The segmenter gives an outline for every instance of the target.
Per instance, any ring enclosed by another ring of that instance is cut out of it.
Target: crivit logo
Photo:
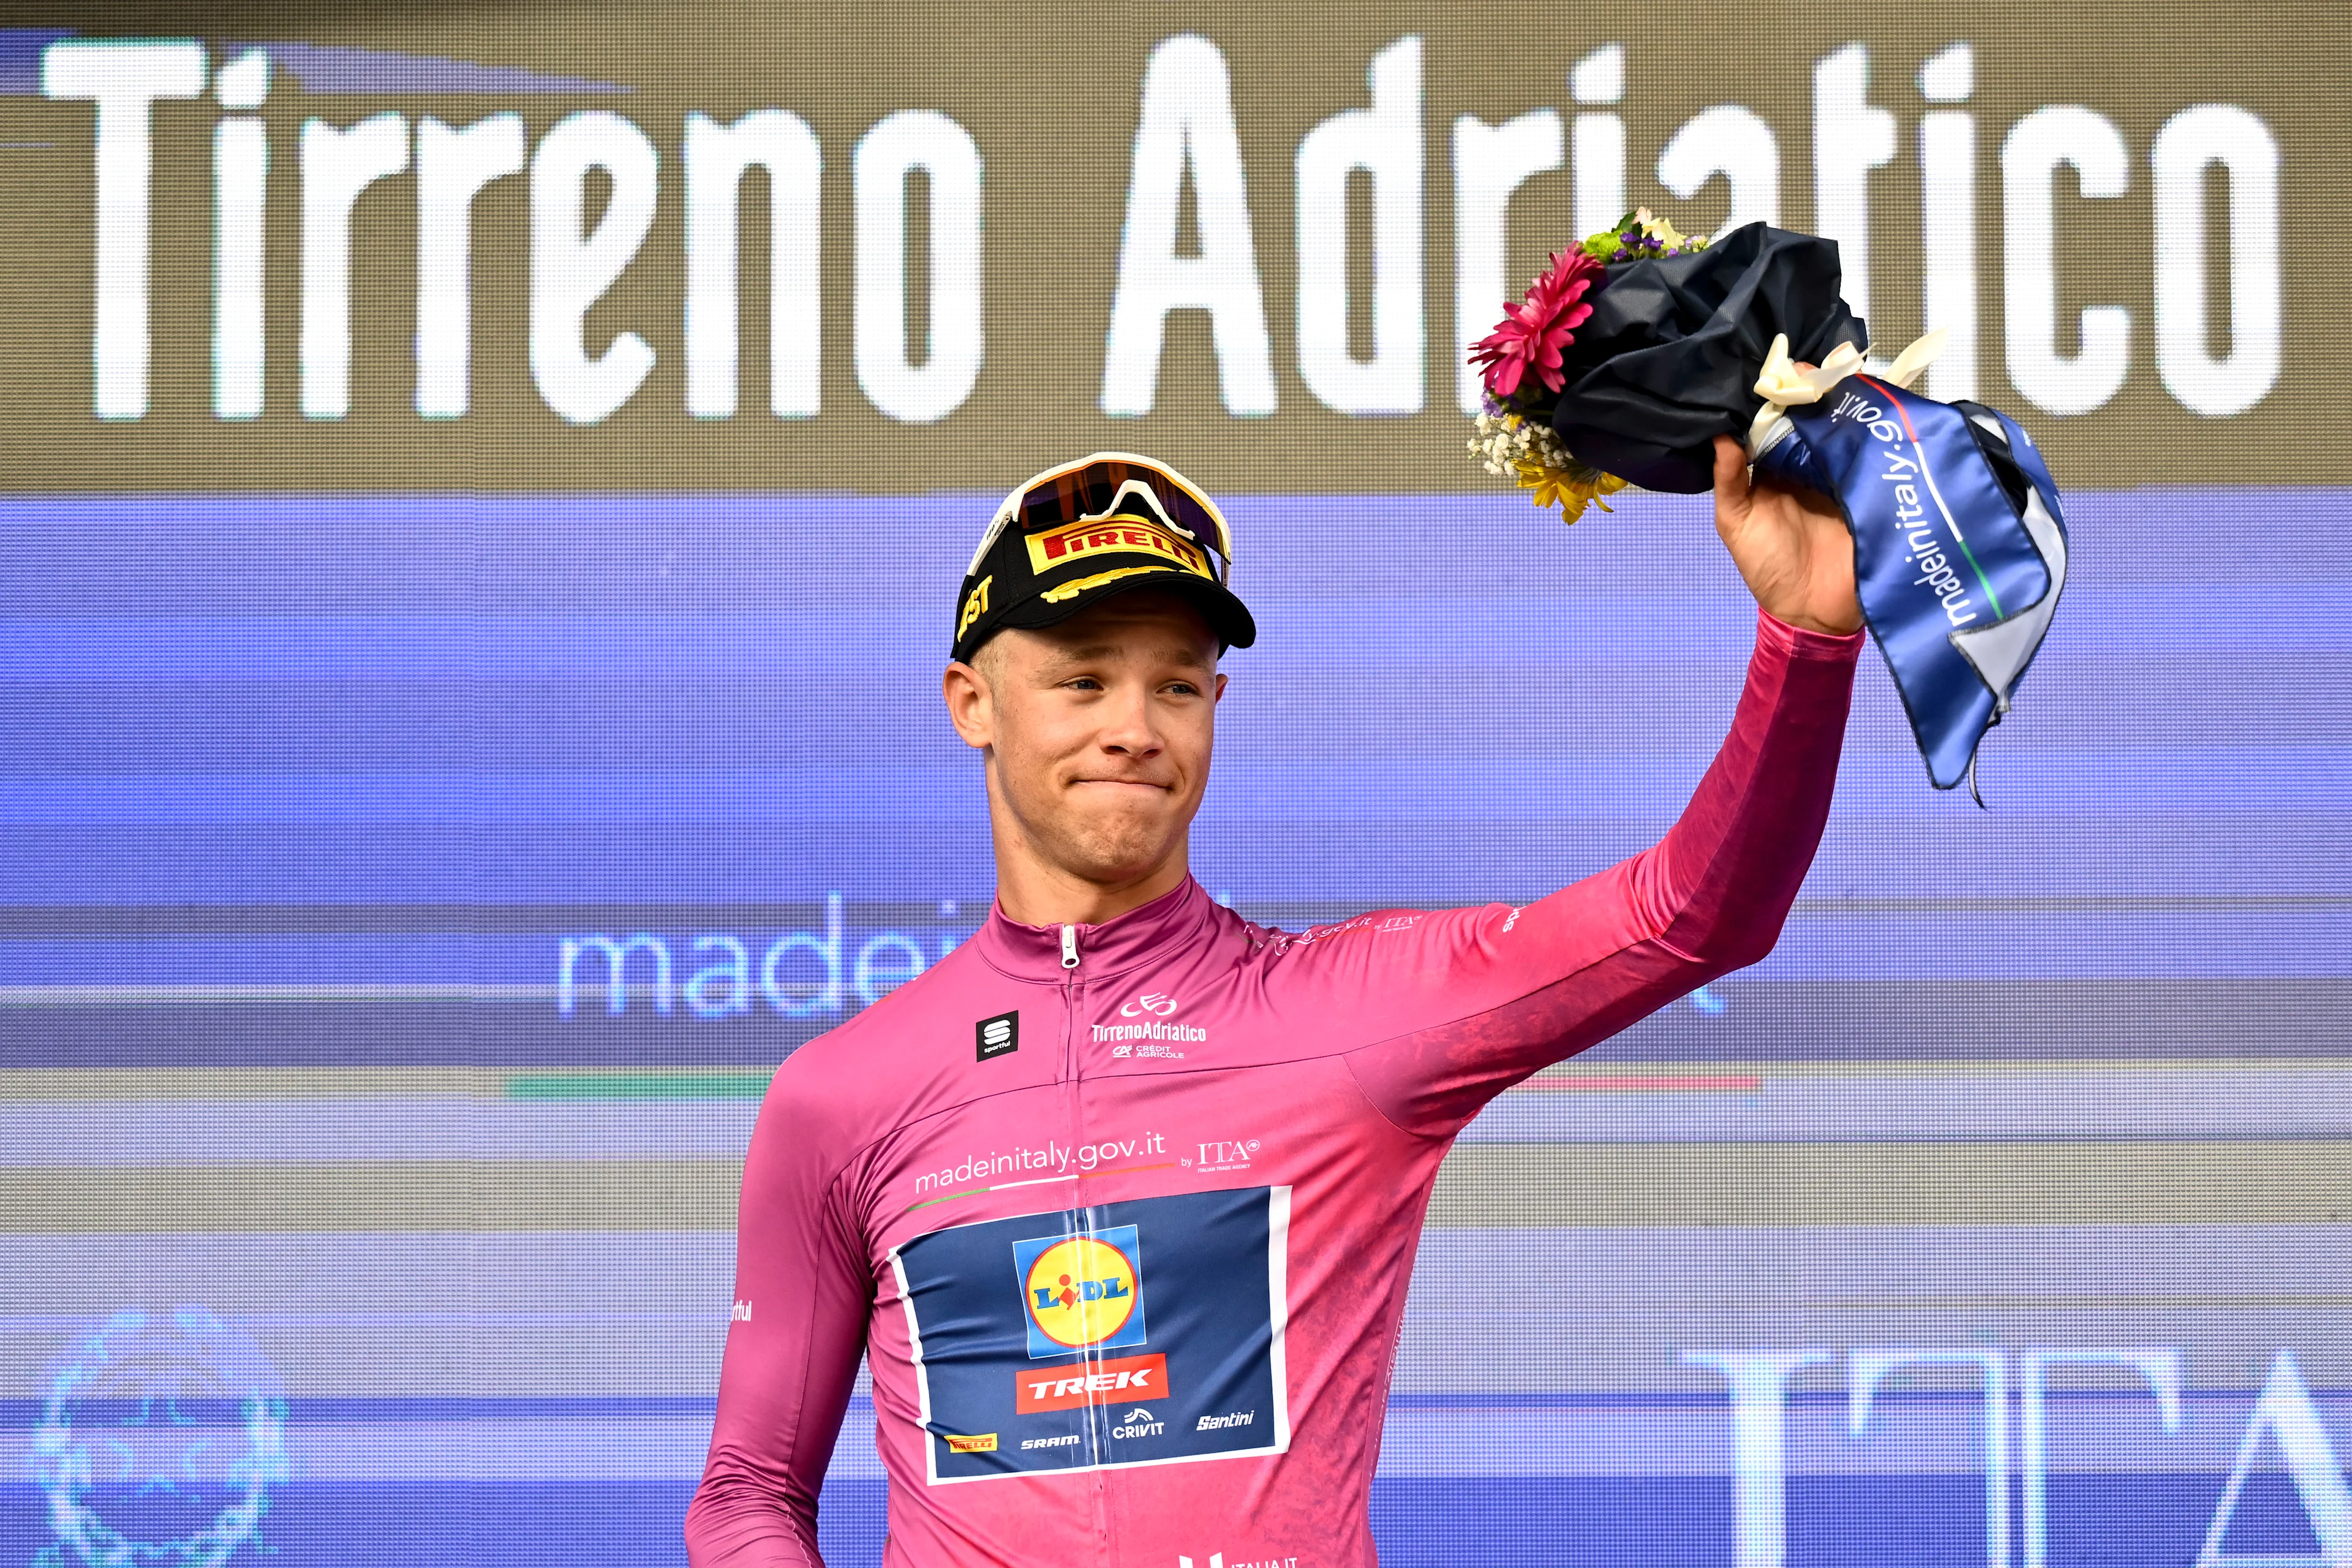
[[[1164,1423],[1147,1407],[1139,1405],[1128,1411],[1120,1419],[1120,1423],[1113,1428],[1112,1436],[1120,1439],[1160,1436],[1164,1429]]]
[[[1031,1238],[1014,1243],[1013,1251],[1026,1322],[1030,1357],[1059,1356],[1076,1351],[1124,1347],[1146,1342],[1138,1227],[1127,1225],[1095,1233]]]
[[[978,1453],[996,1451],[999,1446],[998,1435],[994,1433],[974,1436],[942,1434],[943,1440],[951,1453]]]
[[[976,1060],[982,1061],[1017,1050],[1019,1017],[1017,1010],[975,1022]]]
[[[1119,1394],[1134,1396],[1164,1397],[1169,1391],[1164,1354],[1087,1362],[1065,1367],[1038,1369],[1015,1374],[1015,1410],[1024,1415],[1068,1409],[1108,1402],[1100,1396]]]

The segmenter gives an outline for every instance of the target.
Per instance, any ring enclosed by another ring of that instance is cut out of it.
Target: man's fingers
[[[1744,517],[1749,504],[1750,483],[1745,448],[1728,434],[1715,437],[1715,458],[1713,474],[1713,487],[1719,522]]]

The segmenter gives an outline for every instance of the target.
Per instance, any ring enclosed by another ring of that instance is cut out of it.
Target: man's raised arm
[[[735,1295],[706,1468],[685,1520],[689,1568],[772,1568],[820,1564],[816,1530],[818,1497],[862,1355],[872,1289],[862,1247],[838,1201],[821,1110],[794,1099],[801,1079],[788,1065],[773,1079],[748,1149],[739,1209]]]
[[[1459,910],[1423,921],[1373,963],[1370,952],[1328,953],[1322,984],[1348,988],[1399,1022],[1398,1033],[1348,1057],[1362,1090],[1400,1127],[1435,1136],[1455,1132],[1495,1094],[1541,1068],[1588,1047],[1721,973],[1760,961],[1770,951],[1816,850],[1832,794],[1861,635],[1850,534],[1829,502],[1809,493],[1750,485],[1741,449],[1726,438],[1717,444],[1717,525],[1759,604],[1758,641],[1727,737],[1678,821],[1658,844],[1602,872],[1520,909]]]

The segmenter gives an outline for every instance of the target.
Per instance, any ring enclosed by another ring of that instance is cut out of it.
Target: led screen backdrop
[[[2318,8],[2227,25],[2187,9],[1533,16],[1433,8],[863,9],[416,5],[361,25],[303,10],[36,16],[0,34],[0,263],[10,309],[0,569],[0,1563],[675,1564],[729,1321],[737,1164],[773,1064],[967,939],[992,889],[979,773],[936,709],[953,587],[994,495],[1047,460],[1108,446],[1162,454],[1224,497],[1262,643],[1237,655],[1195,867],[1216,897],[1290,928],[1376,908],[1526,900],[1649,843],[1680,808],[1730,713],[1753,613],[1696,499],[1636,496],[1567,531],[1464,460],[1457,351],[1553,246],[1644,202],[1696,228],[1758,216],[1837,234],[1882,349],[1943,324],[1959,340],[1930,390],[1990,400],[2025,420],[2070,488],[2076,572],[2057,629],[1980,770],[1990,812],[1928,789],[1884,671],[1867,658],[1830,834],[1778,952],[1496,1101],[1452,1155],[1423,1237],[1373,1500],[1384,1562],[1648,1565],[2352,1564],[2352,1177],[2345,756],[2352,723],[2347,352],[2329,217],[2346,205],[2343,29]],[[832,1561],[878,1561],[884,1484],[859,1397],[824,1500]],[[1316,1564],[1318,1542],[1202,1538],[1194,1563]]]

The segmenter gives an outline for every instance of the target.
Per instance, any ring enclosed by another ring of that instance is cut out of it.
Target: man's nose
[[[1153,722],[1149,692],[1138,691],[1119,695],[1115,710],[1099,738],[1105,750],[1139,759],[1155,755],[1163,747]]]

